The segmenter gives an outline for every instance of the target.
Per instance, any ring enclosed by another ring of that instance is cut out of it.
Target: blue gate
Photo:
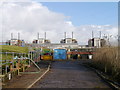
[[[62,60],[66,59],[66,50],[64,49],[54,49],[54,51],[53,58],[56,59],[64,59]]]

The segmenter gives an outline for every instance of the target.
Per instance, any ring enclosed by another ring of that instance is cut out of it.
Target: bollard
[[[11,80],[11,72],[8,76],[9,80]]]

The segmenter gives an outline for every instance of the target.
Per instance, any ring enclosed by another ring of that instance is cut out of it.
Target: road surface
[[[55,61],[54,63],[53,61],[50,72],[45,75],[42,79],[35,84],[32,88],[109,88],[109,86],[105,83],[103,82],[99,76],[97,76],[97,74],[88,68],[87,68],[80,64],[84,62],[82,61]]]

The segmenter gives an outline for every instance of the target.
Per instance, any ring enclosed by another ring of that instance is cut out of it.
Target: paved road
[[[97,75],[96,73],[85,67],[81,65],[82,61],[56,61],[52,64],[51,71],[46,75],[45,76],[45,77],[36,83],[32,88],[109,88]]]

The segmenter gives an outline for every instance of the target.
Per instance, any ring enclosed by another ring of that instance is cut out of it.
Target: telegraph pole
[[[38,34],[37,38],[39,39],[39,31],[38,33],[37,36]]]
[[[46,39],[46,31],[45,33],[45,41]]]
[[[11,33],[11,41],[13,38],[13,33]]]

